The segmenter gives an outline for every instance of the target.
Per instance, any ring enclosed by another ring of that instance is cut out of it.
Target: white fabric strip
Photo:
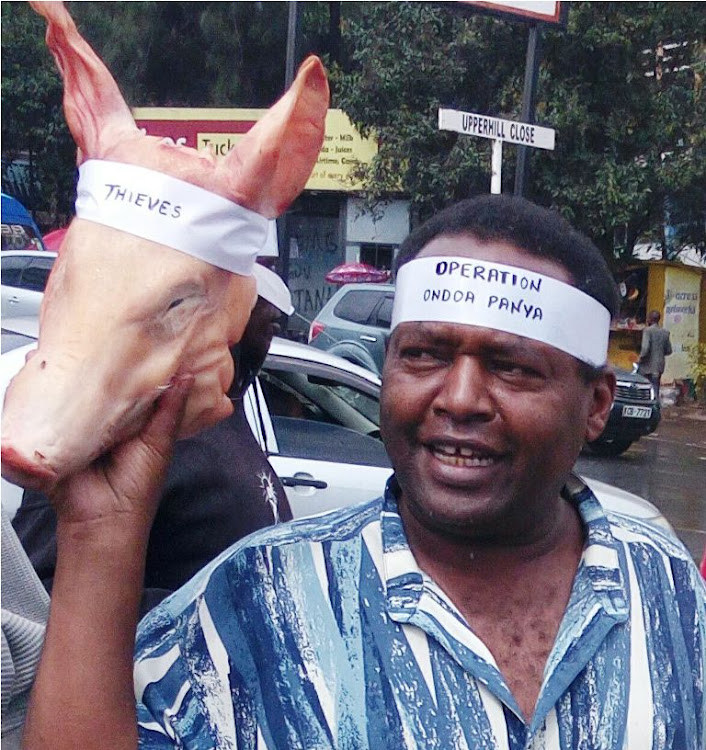
[[[275,272],[260,264],[256,263],[253,268],[253,274],[255,278],[258,295],[268,301],[286,315],[290,315],[295,311],[292,303],[290,291],[282,279]]]
[[[601,366],[606,363],[610,322],[610,312],[595,299],[570,285],[547,276],[518,267],[461,257],[419,257],[403,265],[397,274],[395,298],[392,319],[392,329],[403,322],[424,321],[459,323],[494,329],[533,339],[555,347],[593,366]]]
[[[265,245],[269,224],[266,218],[207,190],[157,171],[134,165],[102,160],[88,160],[80,166],[76,205],[77,216],[171,247],[229,271],[242,275],[250,275],[257,255]]]

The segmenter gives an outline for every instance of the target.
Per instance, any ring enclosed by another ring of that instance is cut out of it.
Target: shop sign
[[[208,148],[221,157],[225,155],[259,119],[268,110],[264,109],[222,108],[134,108],[132,112],[138,127],[144,128],[147,134],[171,138],[176,143],[199,149]],[[331,109],[327,114],[324,142],[319,157],[305,189],[310,190],[353,192],[361,189],[361,182],[353,178],[354,168],[360,164],[368,165],[377,152],[377,141],[373,138],[362,138],[345,113],[339,109]]]
[[[701,280],[701,274],[692,270],[669,266],[665,270],[665,295],[663,325],[669,331],[673,353],[666,358],[664,381],[669,382],[690,377],[691,364],[690,355],[693,348],[699,343],[699,323]]]

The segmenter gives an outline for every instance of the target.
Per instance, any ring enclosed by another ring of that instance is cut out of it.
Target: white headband
[[[251,275],[256,255],[264,247],[268,232],[268,219],[210,191],[160,172],[131,164],[99,160],[89,160],[80,165],[76,204],[76,216],[171,247],[229,271],[242,275]]]
[[[256,263],[253,268],[253,275],[256,281],[257,291],[258,295],[273,305],[285,314],[289,316],[294,312],[294,308],[292,304],[290,291],[284,282],[275,272],[260,264]]]
[[[392,330],[400,323],[412,321],[428,321],[466,324],[498,330],[537,340],[559,349],[593,366],[603,366],[606,362],[611,315],[609,311],[595,299],[567,283],[518,267],[460,257],[419,257],[403,265],[397,274],[392,320]]]

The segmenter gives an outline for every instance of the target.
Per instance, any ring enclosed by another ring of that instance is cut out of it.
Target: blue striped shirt
[[[379,501],[263,530],[236,544],[142,621],[137,640],[135,680],[141,747],[227,748],[388,750],[415,749],[592,750],[703,750],[705,733],[704,693],[706,621],[706,588],[685,548],[671,536],[635,520],[605,513],[590,490],[582,485],[566,495],[576,505],[585,528],[586,542],[565,615],[548,661],[534,717],[526,724],[491,654],[436,584],[419,570],[410,551],[396,507],[393,478]]]

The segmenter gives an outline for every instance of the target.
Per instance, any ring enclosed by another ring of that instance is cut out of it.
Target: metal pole
[[[294,65],[296,54],[297,12],[297,0],[289,0],[288,5],[288,24],[286,50],[285,88],[287,90],[294,80]]]
[[[527,49],[522,107],[520,120],[533,125],[535,121],[536,90],[541,52],[541,26],[537,24],[530,27]],[[526,191],[529,168],[529,148],[525,146],[518,146],[517,157],[517,165],[515,179],[514,194],[521,197]]]
[[[502,140],[498,139],[493,139],[492,144],[491,169],[491,186],[490,190],[491,194],[501,194],[502,190],[502,184],[501,180],[502,174]]]

